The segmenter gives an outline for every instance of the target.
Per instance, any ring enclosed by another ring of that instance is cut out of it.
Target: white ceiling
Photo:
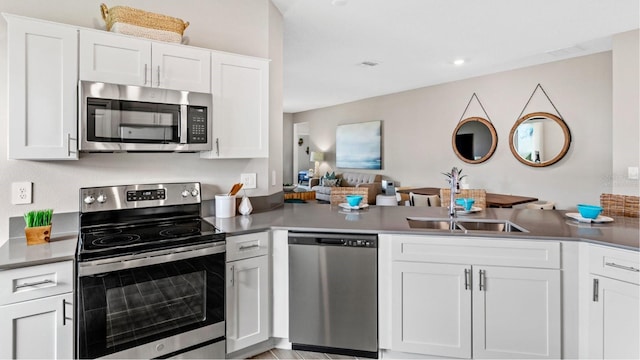
[[[332,0],[272,0],[284,16],[284,111],[293,113],[426,86],[548,62],[610,50],[611,46],[611,35],[640,27],[640,1],[634,0],[347,0],[345,5],[332,5]],[[452,64],[455,58],[464,58],[467,62],[460,67]],[[373,68],[360,65],[364,60],[380,63]]]

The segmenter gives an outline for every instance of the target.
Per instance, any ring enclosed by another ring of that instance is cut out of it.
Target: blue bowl
[[[583,218],[594,219],[598,217],[602,210],[602,207],[594,205],[583,204],[579,204],[578,203],[577,208],[580,214]]]
[[[363,198],[363,196],[361,195],[347,195],[346,198],[347,201],[350,206],[358,206]]]
[[[467,212],[468,211],[471,210],[472,207],[475,201],[473,198],[459,198],[455,200],[456,205],[463,206]]]

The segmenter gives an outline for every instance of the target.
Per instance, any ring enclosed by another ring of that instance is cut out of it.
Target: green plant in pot
[[[27,241],[27,245],[32,245],[41,244],[49,242],[51,234],[52,221],[53,209],[45,209],[43,210],[33,210],[24,214],[25,225],[25,234]]]

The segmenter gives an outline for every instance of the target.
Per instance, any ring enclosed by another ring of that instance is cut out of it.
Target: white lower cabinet
[[[560,269],[543,267],[558,267],[559,244],[555,243],[548,246],[533,242],[508,243],[503,240],[438,239],[433,237],[401,236],[381,237],[381,241],[391,239],[392,245],[381,244],[379,257],[380,261],[391,261],[390,289],[386,289],[384,279],[380,282],[381,311],[385,311],[385,298],[390,300],[391,341],[381,340],[392,351],[460,358],[561,358],[561,292]],[[495,250],[502,246],[514,248],[520,256],[514,256],[511,265],[502,250]],[[517,263],[528,256],[530,267],[517,267]],[[438,263],[430,259],[436,255],[452,263]],[[492,265],[492,255],[496,257],[497,266]],[[421,262],[421,254],[429,260]],[[458,264],[454,254],[460,254]],[[388,317],[381,315],[382,323]],[[380,264],[381,269],[390,266]],[[381,323],[381,331],[386,324]]]
[[[465,265],[397,262],[392,265],[392,336],[393,350],[414,353],[467,358],[471,357],[471,291],[465,289],[465,271],[470,271],[471,267]]]
[[[72,261],[66,261],[57,263],[0,271],[0,284],[2,297],[0,299],[0,359],[73,359],[73,309],[72,278],[73,268]]]
[[[588,300],[589,318],[589,337],[588,344],[589,358],[600,359],[640,359],[640,262],[637,252],[609,249],[595,246],[591,246],[590,253],[590,276],[591,292]]]
[[[269,299],[269,273],[268,240],[268,232],[228,237],[227,242],[229,248],[236,247],[254,256],[227,262],[226,279],[226,297],[227,353],[231,353],[240,350],[268,339],[270,330],[269,315],[270,308]]]
[[[72,305],[72,293],[17,303],[0,307],[0,336],[3,344],[0,348],[0,358],[5,359],[71,359],[73,355],[73,323],[71,319]]]

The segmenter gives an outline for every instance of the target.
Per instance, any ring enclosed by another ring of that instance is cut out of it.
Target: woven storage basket
[[[486,190],[482,189],[460,189],[460,193],[455,193],[455,198],[473,198],[475,201],[473,205],[474,207],[478,207],[484,209],[486,208]],[[441,200],[441,207],[449,207],[449,202],[451,190],[448,188],[441,188],[440,194]]]
[[[115,6],[110,9],[104,4],[100,5],[102,15],[108,31],[162,41],[180,43],[185,29],[189,26],[189,23],[180,19],[160,14],[153,13],[142,10],[124,6]]]

